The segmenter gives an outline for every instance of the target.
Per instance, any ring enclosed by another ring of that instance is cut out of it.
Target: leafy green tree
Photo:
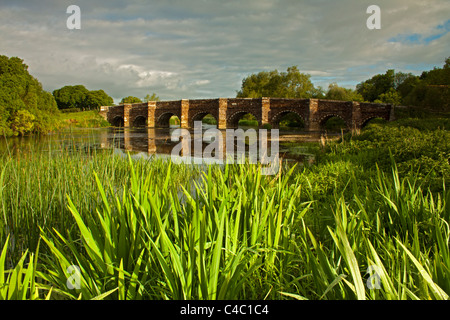
[[[160,98],[155,94],[157,93],[153,93],[151,96],[148,94],[145,96],[144,101],[144,102],[153,101],[160,101]]]
[[[112,105],[114,100],[103,91],[105,90],[97,90],[89,91],[85,86],[81,85],[77,85],[73,86],[65,86],[52,92],[57,103],[59,109],[71,109],[75,108],[81,110],[97,110],[103,105]]]
[[[391,69],[384,74],[379,74],[374,76],[370,79],[358,84],[356,87],[357,92],[363,96],[364,100],[372,102],[376,100],[382,94],[387,93],[390,89],[395,87],[395,71]]]
[[[384,74],[376,75],[369,79],[357,85],[357,92],[361,94],[365,100],[379,102],[408,105],[434,109],[438,111],[449,111],[450,107],[450,56],[445,61],[444,67],[440,68],[435,67],[433,70],[423,72],[420,77],[414,75],[410,73],[394,72],[394,70],[389,70]]]
[[[120,103],[122,104],[125,103],[142,103],[141,99],[138,98],[133,96],[129,96],[124,98],[123,98]]]
[[[81,109],[85,109],[86,105],[85,103],[87,95],[89,91],[82,85],[77,85],[73,86],[65,86],[60,89],[54,90],[53,93],[59,109],[77,108]]]
[[[378,103],[385,103],[395,105],[399,105],[402,103],[402,99],[401,95],[394,89],[392,88],[387,92],[382,94],[373,102]]]
[[[403,81],[397,85],[396,89],[399,94],[404,98],[408,96],[416,87],[420,85],[421,82],[420,77],[409,74],[409,76],[403,79]]]
[[[54,97],[49,93],[43,90],[42,86],[36,78],[29,74],[27,65],[18,57],[10,57],[0,55],[0,133],[2,131],[8,135],[13,134],[23,134],[29,131],[45,132],[53,128],[57,122],[58,109]],[[30,123],[34,125],[30,128]]]
[[[34,124],[35,116],[28,111],[21,109],[23,110],[19,110],[15,113],[11,122],[11,128],[14,133],[22,136],[27,133],[31,132],[33,130]]]
[[[301,73],[295,65],[287,69],[287,72],[278,72],[277,70],[260,72],[257,74],[253,74],[243,79],[241,90],[237,92],[237,98],[255,98],[268,97],[291,98],[311,98],[319,96],[324,92],[320,89],[316,89],[310,79],[310,75]]]
[[[417,78],[417,76],[416,76],[411,73],[395,72],[394,77],[394,84],[393,86],[395,90],[397,90],[403,85],[409,81],[415,78]]]
[[[361,94],[360,94],[354,90],[341,87],[338,86],[337,83],[333,83],[329,85],[328,91],[326,94],[325,98],[331,100],[352,101],[364,102],[364,99]]]
[[[428,71],[424,71],[420,77],[420,79],[424,81],[427,85],[450,85],[450,57],[446,59],[446,62],[443,68],[436,68],[436,67],[432,70]]]
[[[109,96],[102,90],[97,90],[93,91],[89,91],[86,96],[86,99],[85,104],[88,110],[96,110],[100,109],[101,106],[108,106],[113,104],[114,103],[113,99]]]
[[[404,81],[410,86],[405,90],[403,104],[433,109],[446,112],[450,111],[450,57],[447,58],[443,67],[441,68],[435,68],[432,70],[423,72],[420,77],[416,77],[408,83]]]
[[[326,93],[322,87],[320,86],[319,85],[316,89],[315,86],[311,91],[311,97],[309,98],[318,99],[326,99]]]

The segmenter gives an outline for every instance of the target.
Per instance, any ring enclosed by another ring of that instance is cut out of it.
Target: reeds
[[[0,260],[0,297],[4,299],[64,298],[71,299],[401,299],[447,299],[450,292],[449,215],[449,192],[435,193],[422,189],[419,182],[410,177],[400,177],[394,165],[391,172],[377,171],[361,180],[364,171],[336,177],[335,191],[330,194],[316,193],[313,185],[317,172],[309,168],[287,167],[277,177],[261,175],[258,165],[234,165],[202,167],[172,164],[168,161],[122,159],[107,153],[48,156],[38,153],[29,155],[30,160],[4,157],[0,170],[0,200],[3,250]],[[74,265],[81,271],[75,276],[80,288],[68,285],[68,279],[74,279]],[[10,244],[14,236],[14,249]]]

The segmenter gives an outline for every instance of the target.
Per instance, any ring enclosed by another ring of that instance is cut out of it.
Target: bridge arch
[[[111,122],[112,126],[117,127],[124,127],[124,118],[121,116],[115,116]]]
[[[233,113],[229,116],[227,118],[227,128],[237,128],[240,120],[241,120],[244,115],[249,114],[250,114],[255,117],[255,118],[258,122],[259,127],[261,125],[261,121],[260,118],[251,111],[245,110],[241,110]]]
[[[133,125],[133,127],[146,127],[147,125],[147,118],[143,116],[138,116],[136,117],[135,117],[132,123]]]
[[[189,121],[189,125],[192,129],[194,126],[195,121],[202,121],[205,116],[210,115],[215,119],[217,125],[218,121],[218,120],[216,116],[209,111],[198,111],[200,112],[196,112],[190,119]]]
[[[303,122],[306,128],[307,124],[307,121],[304,116],[297,111],[292,109],[288,109],[279,112],[273,116],[271,120],[271,124],[273,128],[278,128],[281,121],[283,117],[289,114],[294,114],[303,121]]]
[[[170,120],[172,116],[175,116],[179,118],[180,119],[179,115],[173,112],[163,112],[156,120],[156,122],[157,126],[164,127],[170,127]]]
[[[387,117],[379,116],[371,116],[369,117],[368,117],[361,121],[360,127],[363,128],[368,125],[370,121],[377,119],[384,120],[382,121],[386,121],[390,120],[385,118]]]
[[[338,118],[342,120],[345,124],[347,129],[350,129],[351,127],[351,122],[350,124],[347,118],[337,113],[328,113],[320,118],[318,122],[321,129],[323,129],[328,120],[329,120],[332,118]]]

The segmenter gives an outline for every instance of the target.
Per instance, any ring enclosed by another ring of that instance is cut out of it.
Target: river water
[[[16,154],[38,149],[47,152],[89,152],[93,150],[112,149],[118,154],[125,155],[129,153],[134,157],[171,157],[175,148],[188,147],[175,154],[183,157],[200,158],[207,162],[209,158],[218,159],[220,155],[227,156],[227,148],[232,140],[227,140],[228,130],[216,130],[216,126],[204,124],[201,131],[188,130],[184,132],[183,138],[191,142],[190,144],[181,144],[177,125],[169,128],[93,128],[85,129],[77,128],[47,135],[5,138],[0,138],[0,153]],[[246,156],[257,149],[258,155],[265,146],[261,142],[266,140],[267,150],[267,155],[271,154],[273,147],[277,147],[280,157],[286,161],[314,161],[313,155],[309,153],[307,147],[314,143],[322,142],[326,139],[335,139],[340,134],[328,134],[297,131],[279,131],[278,139],[272,130],[267,130],[267,139],[263,140],[262,131],[254,128],[240,127],[248,137],[244,139],[245,144],[239,144],[237,138],[233,139],[234,143],[233,150],[236,157],[239,153],[239,147],[244,146]],[[215,134],[211,135],[211,129],[215,129]],[[249,148],[253,145],[256,149]],[[252,140],[255,136],[257,140]],[[221,145],[216,141],[221,141]],[[219,150],[223,150],[222,154]]]

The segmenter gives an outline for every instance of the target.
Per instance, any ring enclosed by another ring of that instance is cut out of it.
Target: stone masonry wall
[[[175,114],[181,121],[181,128],[187,128],[192,127],[195,120],[201,120],[206,114],[210,114],[216,118],[219,129],[236,127],[240,118],[245,114],[250,113],[256,118],[260,126],[267,124],[277,127],[281,117],[288,113],[295,113],[303,119],[306,125],[306,129],[310,131],[319,131],[326,120],[334,116],[339,117],[345,121],[349,129],[359,129],[370,119],[378,117],[388,120],[393,119],[393,109],[391,105],[387,104],[361,103],[357,102],[309,99],[260,98],[256,99],[244,98],[220,98],[218,99],[204,99],[168,101],[150,101],[146,103],[121,105],[108,107],[101,107],[100,115],[112,124],[116,124],[118,120],[123,119],[124,127],[130,127],[138,117],[144,117],[148,127],[168,126],[170,117]]]

